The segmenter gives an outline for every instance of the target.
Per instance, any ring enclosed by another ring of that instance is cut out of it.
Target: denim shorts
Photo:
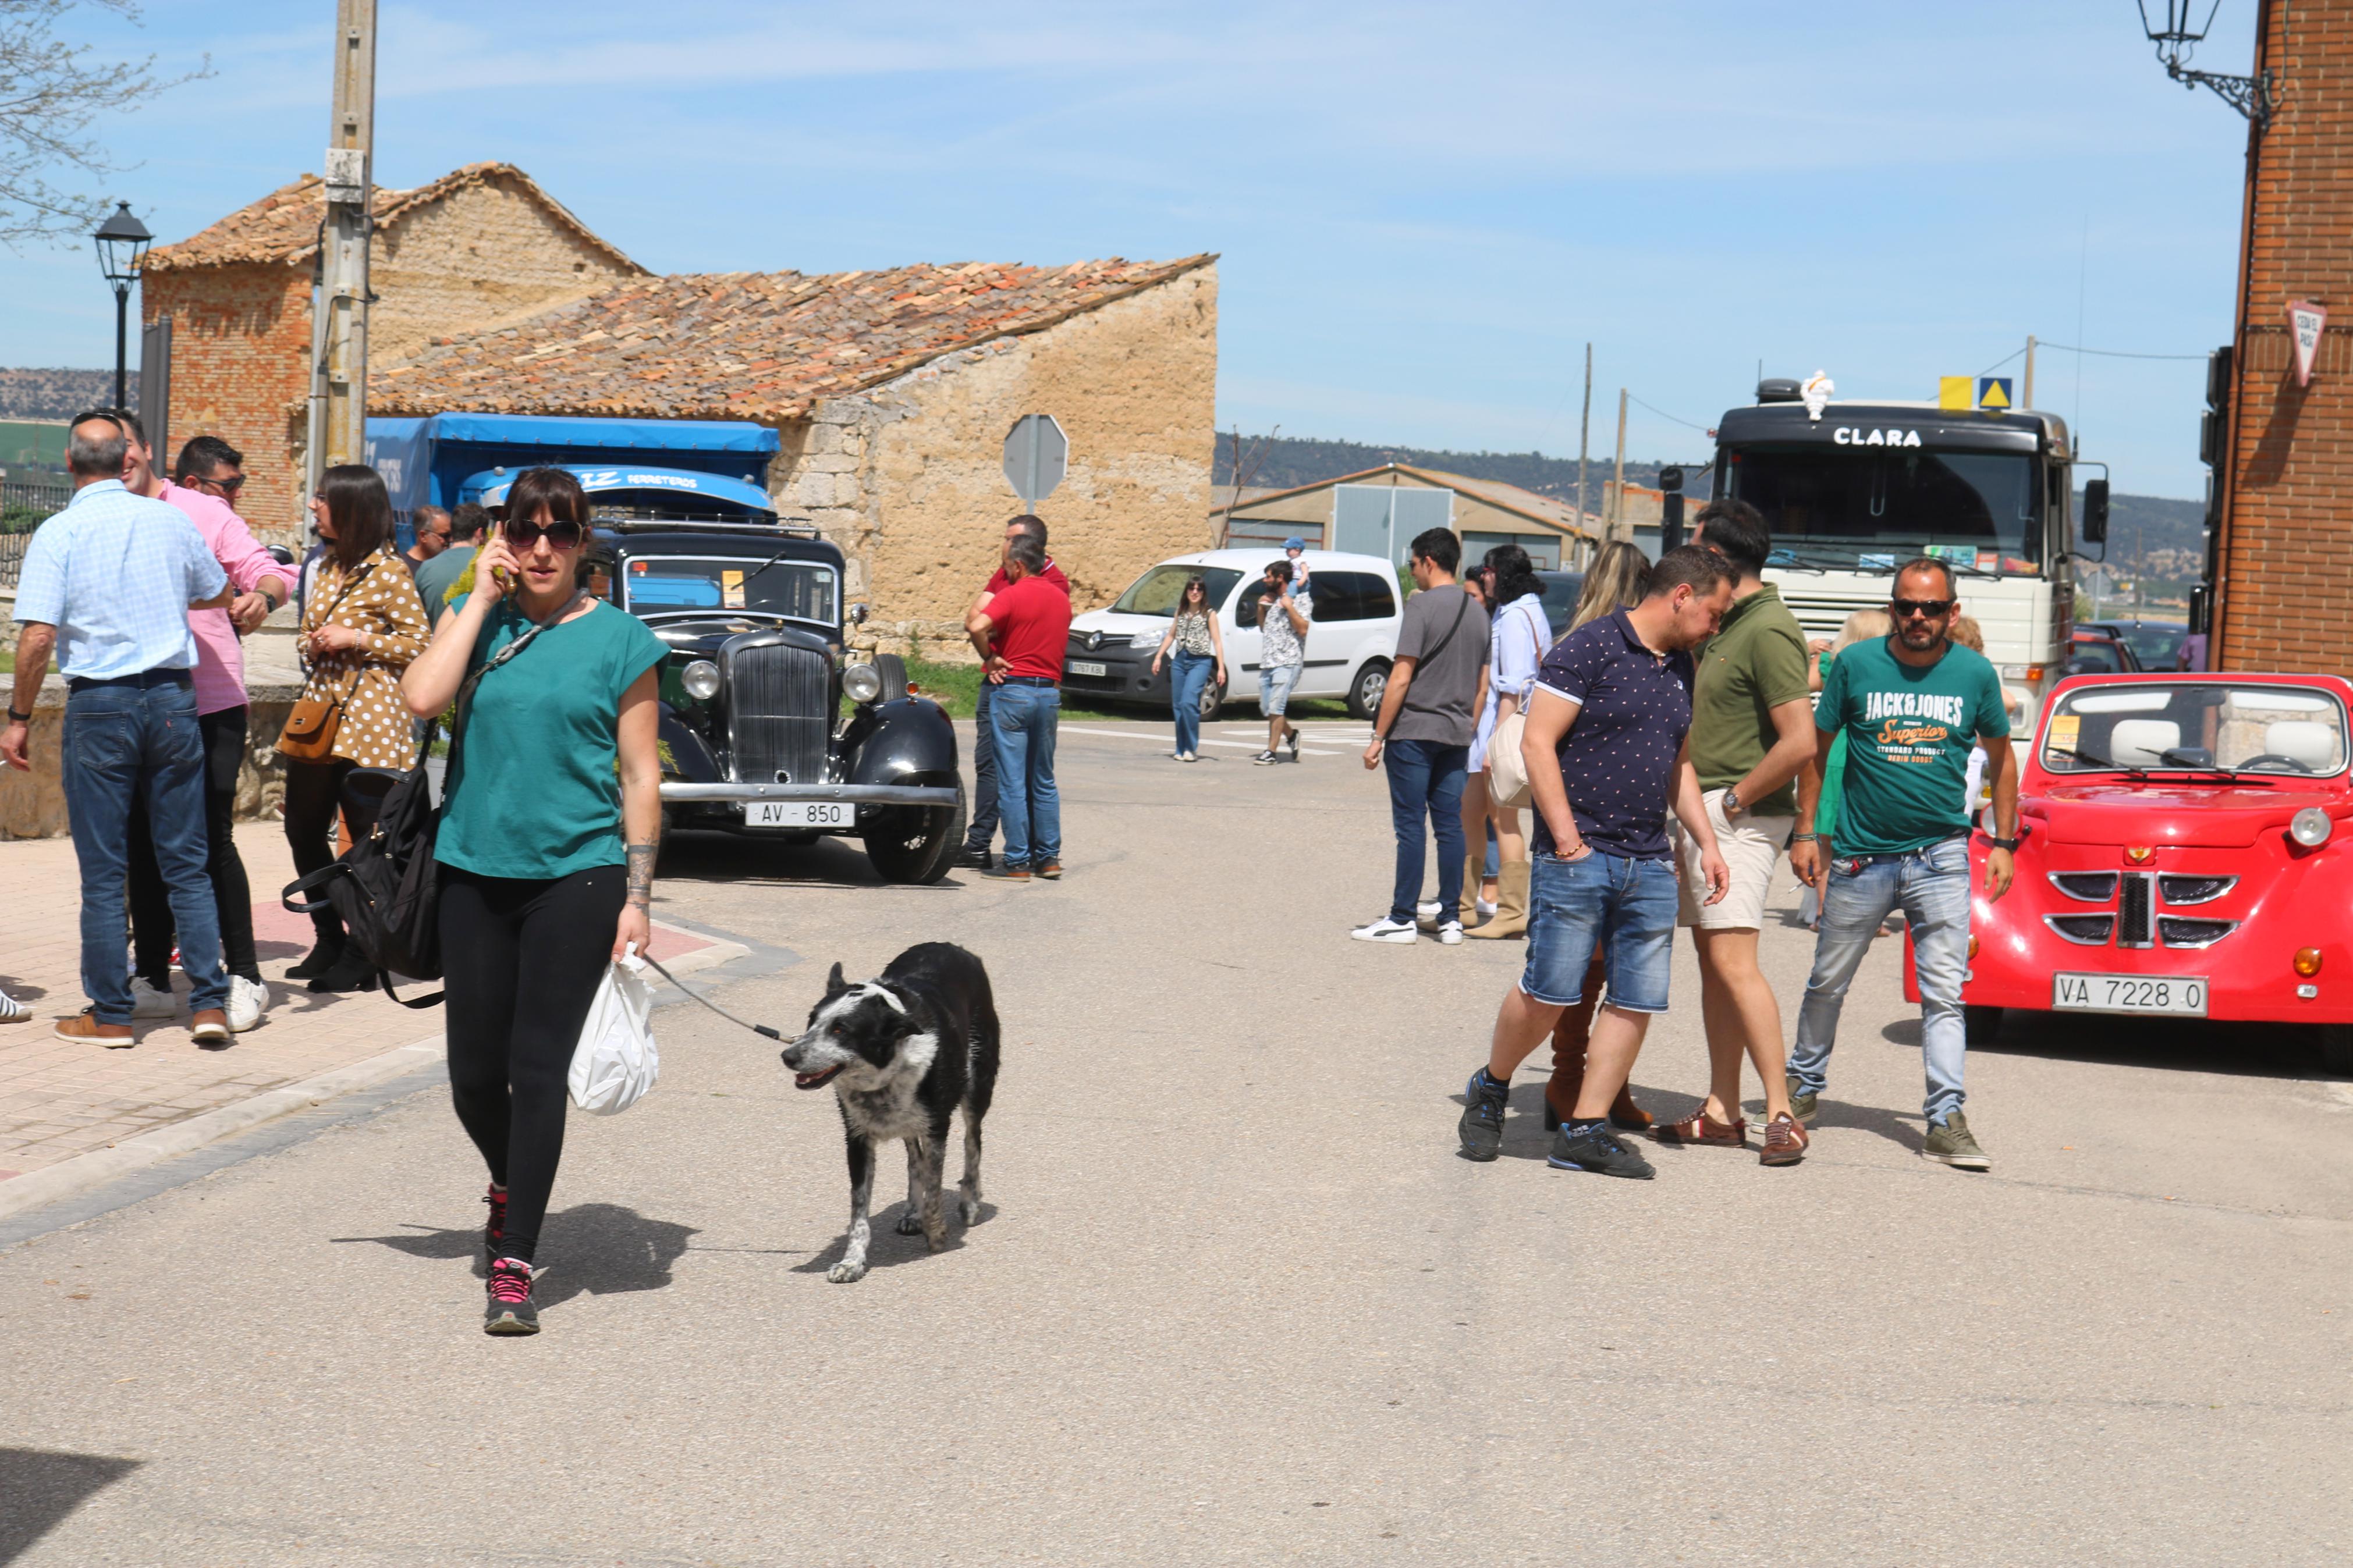
[[[1654,1014],[1667,1011],[1679,883],[1671,859],[1630,859],[1594,851],[1572,862],[1546,853],[1535,856],[1532,868],[1526,964],[1519,987],[1535,1001],[1557,1006],[1581,1003],[1582,984],[1595,953],[1601,953],[1606,966],[1609,1005],[1627,1012]]]
[[[1261,686],[1259,706],[1263,715],[1271,716],[1284,713],[1289,697],[1300,680],[1304,666],[1294,664],[1261,668],[1260,674]]]

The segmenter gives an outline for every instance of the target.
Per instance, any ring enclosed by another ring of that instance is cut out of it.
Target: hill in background
[[[0,368],[0,420],[64,420],[88,409],[110,405],[114,397],[112,371],[64,368]],[[135,369],[129,374],[126,395],[131,407],[137,407],[139,378]]]

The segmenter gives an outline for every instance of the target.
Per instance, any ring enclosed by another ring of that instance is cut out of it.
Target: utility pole
[[[2023,379],[2022,396],[2019,405],[2021,410],[2034,407],[2035,358],[2037,341],[2031,333],[2027,339]]]
[[[1577,526],[1581,534],[1586,525],[1587,507],[1587,464],[1589,441],[1589,419],[1592,385],[1592,344],[1588,342],[1586,346],[1583,404],[1580,423],[1580,439],[1577,491]]]
[[[1624,487],[1624,466],[1628,401],[1627,390],[1621,387],[1620,395],[1616,448],[1609,534],[1610,538],[1631,540],[1631,527],[1625,522]]]
[[[376,0],[338,0],[334,42],[332,116],[325,174],[326,219],[322,234],[321,280],[316,309],[322,315],[315,401],[321,407],[317,446],[311,456],[311,485],[327,466],[361,463],[364,459],[373,123],[376,22]]]

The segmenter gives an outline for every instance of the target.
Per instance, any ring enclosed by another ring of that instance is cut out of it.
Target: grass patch
[[[0,650],[0,675],[13,676],[16,665],[14,649]],[[52,658],[47,674],[53,674],[57,672],[55,662]]]

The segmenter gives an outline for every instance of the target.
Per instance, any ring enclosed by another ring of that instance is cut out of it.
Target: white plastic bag
[[[649,1026],[650,994],[644,975],[646,965],[631,943],[622,958],[611,963],[592,1003],[569,1068],[568,1086],[573,1103],[594,1114],[611,1115],[628,1109],[657,1083],[659,1058]]]

